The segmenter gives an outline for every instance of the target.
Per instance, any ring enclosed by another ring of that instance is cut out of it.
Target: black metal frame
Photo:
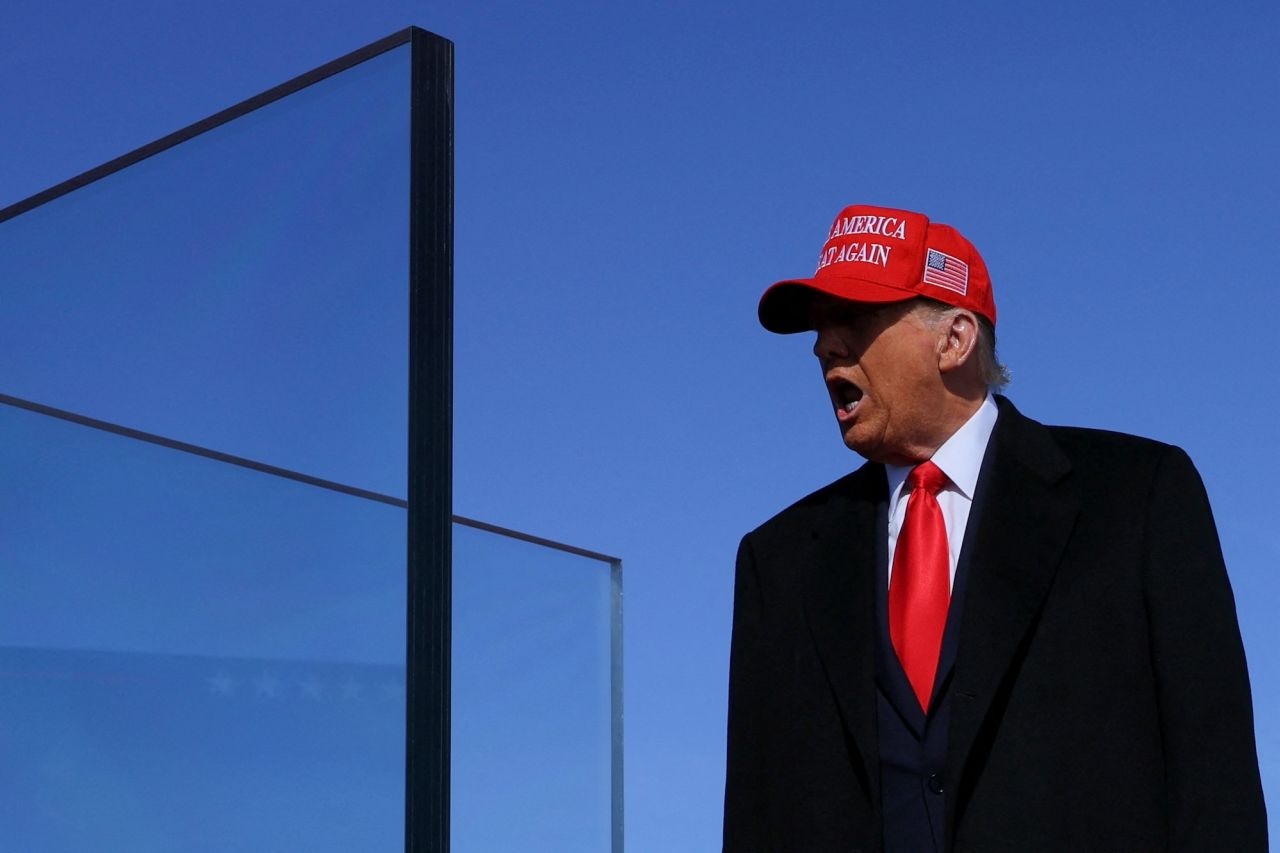
[[[412,52],[411,67],[410,270],[408,516],[408,611],[405,847],[408,853],[449,851],[452,568],[452,467],[453,163],[453,43],[418,28],[408,30]]]
[[[411,26],[0,210],[0,224],[390,50],[407,45],[411,46],[409,234],[409,406],[407,575],[408,579],[405,834],[407,853],[447,853],[449,846],[451,581],[452,411],[453,45],[449,40]],[[272,473],[390,503],[404,502],[119,427],[113,431]],[[0,402],[106,429],[114,426],[2,395]]]

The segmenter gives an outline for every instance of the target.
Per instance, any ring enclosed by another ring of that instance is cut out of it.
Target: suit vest
[[[966,548],[962,548],[954,581],[929,714],[923,712],[892,646],[888,617],[887,502],[880,502],[877,513],[878,535],[876,578],[876,667],[878,744],[881,784],[881,805],[885,853],[942,853],[944,849],[944,795],[948,781],[944,778],[951,708],[951,676],[954,667],[967,572]],[[977,512],[971,511],[965,538],[976,528]]]

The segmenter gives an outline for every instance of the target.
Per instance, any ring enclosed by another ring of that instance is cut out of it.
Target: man
[[[766,290],[759,307],[760,322],[774,333],[817,331],[815,346],[844,443],[868,460],[860,469],[794,504],[743,538],[738,557],[731,659],[724,848],[728,853],[859,851],[1266,851],[1266,821],[1257,765],[1248,679],[1232,598],[1207,498],[1190,459],[1178,448],[1118,433],[1039,425],[990,392],[1005,379],[994,352],[996,309],[987,269],[975,248],[954,229],[903,210],[854,205],[835,218],[813,278],[781,282]]]

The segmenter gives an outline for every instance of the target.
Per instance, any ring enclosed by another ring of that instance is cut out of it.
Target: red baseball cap
[[[989,273],[976,248],[951,226],[932,223],[922,214],[903,210],[858,204],[844,208],[831,226],[813,277],[779,282],[768,288],[759,302],[758,317],[768,331],[784,334],[810,330],[809,303],[816,291],[860,303],[889,303],[924,297],[970,310],[996,323],[996,310]]]

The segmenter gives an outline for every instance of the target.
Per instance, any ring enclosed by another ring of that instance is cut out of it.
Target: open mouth
[[[827,382],[829,393],[838,417],[842,420],[853,415],[864,395],[864,391],[855,384],[845,379],[838,377],[831,377]]]

